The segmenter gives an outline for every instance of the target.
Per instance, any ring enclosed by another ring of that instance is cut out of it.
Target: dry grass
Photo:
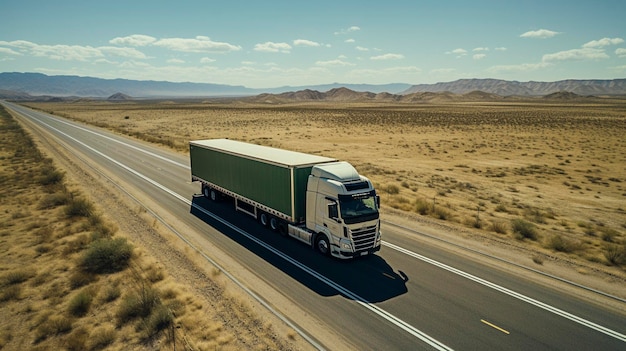
[[[132,102],[122,103],[92,102],[30,104],[46,112],[101,126],[185,152],[190,139],[229,138],[333,157],[349,161],[376,183],[385,206],[480,230],[485,234],[516,240],[532,237],[522,243],[538,251],[546,251],[609,266],[623,266],[620,257],[626,249],[626,118],[623,113],[626,101],[607,98],[605,103],[575,103],[519,102],[400,105],[382,104],[289,104],[277,106],[246,104],[238,101],[185,103]],[[520,223],[532,231],[515,230]]]
[[[4,316],[0,324],[0,349],[13,350],[25,349],[110,350],[144,349],[149,350],[157,348],[205,350],[241,348],[232,332],[214,326],[220,312],[204,311],[196,296],[184,294],[186,287],[172,281],[161,267],[154,264],[154,260],[144,254],[134,254],[134,246],[105,217],[91,201],[65,183],[64,174],[55,170],[51,160],[44,158],[28,136],[4,109],[0,109],[0,244],[0,315]],[[273,340],[266,345],[277,345],[278,340]]]

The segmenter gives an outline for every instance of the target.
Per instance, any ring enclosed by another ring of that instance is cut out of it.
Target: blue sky
[[[607,79],[626,78],[626,1],[549,1],[433,1],[326,1],[240,1],[132,1],[66,1],[0,0],[0,72],[36,72],[52,75],[68,75],[182,82],[201,82],[261,88],[335,83],[372,84],[402,83],[415,84],[445,82],[465,78],[492,78],[522,81],[553,81],[567,79]]]

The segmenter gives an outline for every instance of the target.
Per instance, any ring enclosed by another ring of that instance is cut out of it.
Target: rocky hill
[[[465,94],[474,91],[481,91],[487,93],[496,94],[502,96],[542,96],[563,91],[571,92],[580,95],[626,95],[626,79],[602,80],[565,80],[553,82],[539,82],[533,81],[527,82],[509,81],[494,79],[461,79],[451,82],[414,85],[400,94],[407,94],[425,92],[450,92],[456,94]]]

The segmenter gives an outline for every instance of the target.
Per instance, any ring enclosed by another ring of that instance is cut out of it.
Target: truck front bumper
[[[352,258],[370,255],[378,251],[380,251],[381,247],[380,244],[379,246],[365,250],[363,250],[355,252],[343,251],[339,251],[338,256],[338,257],[343,258]]]

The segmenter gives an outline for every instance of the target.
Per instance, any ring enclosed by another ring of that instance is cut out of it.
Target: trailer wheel
[[[210,199],[210,188],[206,186],[203,186],[202,188],[203,196],[208,199],[209,197]]]
[[[328,238],[323,234],[319,234],[316,240],[316,248],[321,254],[326,256],[330,255],[330,244]]]
[[[276,232],[277,231],[279,230],[279,219],[273,216],[271,216],[269,224],[271,229]]]
[[[259,217],[259,220],[262,225],[266,227],[267,227],[270,222],[269,216],[267,213],[263,212],[262,211]]]
[[[210,189],[210,199],[215,202],[219,201],[220,197],[220,195],[218,191],[214,189]]]

